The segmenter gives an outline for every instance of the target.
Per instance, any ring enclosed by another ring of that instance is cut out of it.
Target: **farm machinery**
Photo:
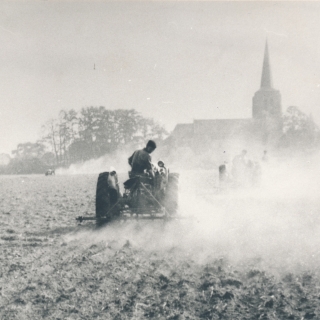
[[[45,172],[45,176],[54,175],[55,175],[55,170],[53,169],[49,169]]]
[[[116,220],[139,219],[171,219],[177,217],[178,201],[178,190],[179,174],[175,173],[171,173],[167,170],[163,171],[160,170],[155,172],[154,177],[150,176],[147,172],[139,175],[133,175],[129,172],[129,179],[124,182],[124,193],[121,193],[119,186],[118,177],[116,171],[104,172],[99,174],[96,190],[96,215],[91,217],[83,216],[76,217],[76,220],[80,222],[87,220],[96,220],[97,227]]]

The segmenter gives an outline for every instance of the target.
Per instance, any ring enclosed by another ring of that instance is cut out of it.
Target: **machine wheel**
[[[115,218],[119,212],[119,211],[116,205],[119,196],[118,191],[111,186],[109,180],[109,172],[106,172],[99,174],[96,191],[96,222],[98,227],[104,224],[109,222]]]
[[[178,192],[179,178],[179,174],[177,173],[169,173],[168,180],[168,184],[166,188],[165,198],[164,202],[166,211],[171,215],[173,215],[177,213],[178,205]]]

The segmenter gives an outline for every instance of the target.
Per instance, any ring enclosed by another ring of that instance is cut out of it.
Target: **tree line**
[[[50,120],[41,127],[41,138],[35,142],[20,143],[12,153],[13,157],[8,165],[0,166],[0,173],[43,173],[50,167],[55,168],[100,157],[126,147],[134,149],[143,144],[149,139],[160,141],[164,140],[168,135],[167,130],[152,119],[144,117],[134,109],[124,109],[110,110],[102,107],[87,107],[78,112],[72,109],[68,111],[61,110],[57,118]],[[298,107],[290,106],[282,117],[281,121],[282,129],[282,136],[275,142],[277,148],[298,151],[318,150],[320,145],[320,132],[319,128],[312,118],[301,111]]]
[[[311,114],[309,116],[302,112],[298,107],[294,106],[289,106],[282,118],[283,119],[282,128],[282,135],[278,144],[279,148],[289,149],[302,151],[319,149],[320,143],[320,130],[317,124],[315,123]]]
[[[82,108],[80,112],[73,110],[61,110],[57,119],[51,119],[41,127],[41,136],[39,140],[34,143],[30,142],[18,144],[17,149],[12,151],[13,158],[7,167],[1,169],[7,173],[42,173],[49,167],[56,167],[67,166],[72,163],[81,162],[91,159],[97,158],[128,146],[135,148],[142,143],[149,139],[154,139],[161,142],[168,134],[165,128],[157,123],[153,119],[144,117],[134,109],[125,109],[109,110],[102,106],[98,107],[90,107]]]

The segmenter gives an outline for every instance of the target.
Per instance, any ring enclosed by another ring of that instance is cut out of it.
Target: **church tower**
[[[281,103],[281,96],[279,91],[273,88],[271,70],[269,59],[268,44],[266,40],[262,72],[261,83],[260,89],[256,92],[253,98],[252,112],[254,119],[263,119],[270,118],[277,119],[281,118],[282,114]]]

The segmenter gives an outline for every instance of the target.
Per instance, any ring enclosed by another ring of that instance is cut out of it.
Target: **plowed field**
[[[200,198],[191,190],[180,195],[181,213],[195,218],[165,224],[158,221],[117,223],[98,230],[91,221],[78,225],[75,220],[76,216],[94,214],[95,191],[97,175],[60,175],[50,177],[32,175],[28,176],[0,176],[0,319],[171,319],[320,319],[320,283],[319,278],[320,248],[318,218],[320,206],[316,198],[304,197],[269,197],[255,193],[247,194],[205,195]]]

